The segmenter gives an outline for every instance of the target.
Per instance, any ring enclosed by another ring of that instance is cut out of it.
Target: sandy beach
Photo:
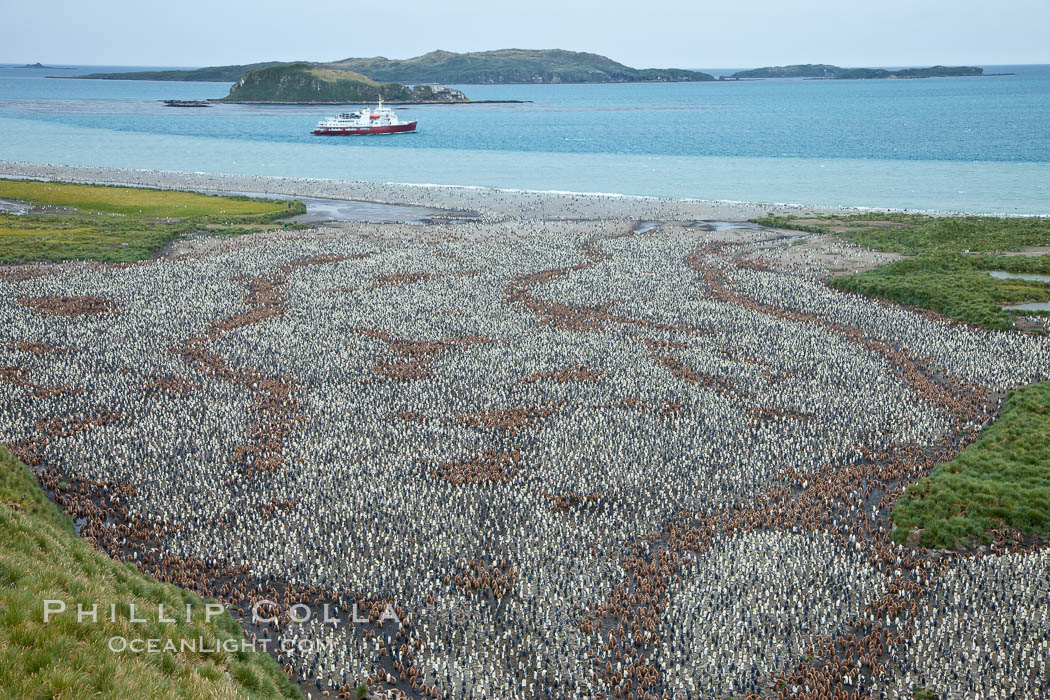
[[[109,184],[122,184],[161,188],[305,196],[476,211],[487,218],[552,219],[726,220],[742,221],[767,215],[848,214],[873,210],[847,207],[819,207],[727,201],[661,198],[595,193],[576,193],[415,184],[379,183],[356,181],[144,170],[0,161],[0,176]]]
[[[499,239],[511,235],[549,233],[579,235],[575,222],[598,221],[642,232],[657,228],[694,238],[699,230],[706,240],[751,245],[749,256],[765,260],[779,269],[823,277],[864,271],[901,257],[855,246],[833,237],[752,225],[747,220],[770,215],[849,215],[873,210],[842,207],[820,207],[644,197],[606,194],[551,192],[444,186],[123,169],[0,161],[0,176],[221,193],[243,193],[303,198],[314,210],[294,220],[319,226],[304,232],[265,234],[251,237],[254,246],[268,240],[331,240],[340,236],[376,236],[389,240]],[[248,242],[204,237],[176,241],[163,255],[198,255],[241,247]],[[379,227],[366,225],[378,219],[359,218],[340,210],[339,201],[362,204],[367,218],[369,203],[388,206],[389,220]],[[420,232],[419,224],[424,221],[440,222],[445,226],[432,225]]]

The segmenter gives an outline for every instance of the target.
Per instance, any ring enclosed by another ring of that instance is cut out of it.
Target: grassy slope
[[[400,83],[381,83],[354,72],[329,69],[303,64],[292,64],[250,71],[233,88],[225,100],[234,101],[317,102],[352,102],[377,100],[380,96],[391,101],[406,101],[412,98],[412,91]]]
[[[250,64],[207,67],[198,69],[180,70],[126,72],[108,73],[96,73],[78,77],[82,79],[146,80],[153,81],[182,81],[223,82],[232,83],[237,81],[243,74],[249,70],[285,64],[284,62],[264,62]]]
[[[756,220],[767,225],[829,233],[833,224],[837,228],[848,227],[846,231],[837,234],[856,244],[877,250],[914,256],[865,273],[832,279],[829,283],[842,290],[886,298],[905,304],[935,310],[957,320],[995,330],[1013,329],[1010,312],[1002,310],[1000,305],[1050,299],[1050,286],[1040,282],[1020,280],[1000,280],[989,276],[986,271],[999,270],[1013,272],[1050,273],[1050,256],[1023,257],[995,255],[991,251],[1015,251],[1023,247],[1050,245],[1050,219],[1005,219],[990,217],[953,217],[945,218],[892,214],[871,214],[851,217],[833,217],[800,220],[794,217],[772,217]],[[899,225],[864,230],[873,221],[889,221]]]
[[[149,579],[130,564],[113,561],[76,536],[70,520],[49,501],[26,467],[0,445],[0,687],[3,697],[36,698],[67,697],[186,698],[301,697],[271,657],[261,652],[209,653],[111,653],[106,642],[113,636],[141,639],[204,639],[209,648],[219,640],[244,638],[237,622],[227,613],[206,624],[203,600],[193,593]],[[99,623],[76,624],[75,604],[99,605]],[[43,624],[43,600],[65,600],[68,611]],[[156,623],[160,603],[169,611],[181,611],[180,623]],[[149,620],[146,624],[129,623],[129,604],[135,604],[137,616]],[[117,604],[116,622],[107,621],[110,603]],[[192,605],[192,624],[184,621],[186,603]]]
[[[896,504],[893,516],[897,529],[894,535],[902,543],[910,531],[923,528],[922,545],[950,548],[973,540],[1001,521],[1030,534],[1050,535],[1050,382],[1022,388],[1010,396],[998,420],[986,427],[978,440],[950,462],[938,465],[930,475],[909,487],[906,495]]]
[[[89,259],[107,262],[127,262],[144,259],[181,235],[194,230],[203,230],[222,235],[276,228],[267,222],[306,211],[300,202],[211,196],[193,193],[104,186],[0,179],[0,198],[20,200],[43,206],[73,207],[75,211],[44,215],[0,215],[0,262],[8,263],[41,260]],[[240,228],[227,228],[232,224]]]
[[[832,226],[847,229],[837,234],[858,245],[915,256],[865,273],[830,280],[834,287],[940,311],[958,320],[994,329],[1012,329],[1008,315],[999,309],[998,303],[1050,298],[1050,285],[1019,280],[997,280],[987,275],[988,270],[1050,274],[1050,255],[1028,257],[995,255],[994,251],[1017,250],[1025,246],[1050,245],[1050,220],[983,217],[936,218],[895,214],[871,214],[851,217],[828,217],[800,220],[795,217],[771,217],[756,221],[773,226],[828,233]],[[938,465],[929,476],[910,486],[894,507],[895,539],[903,543],[911,530],[922,529],[922,545],[954,548],[971,542],[1002,522],[1030,534],[1050,536],[1050,381],[1022,388],[1010,396],[998,420],[985,428],[980,438],[950,462]],[[874,221],[889,221],[904,225],[866,229]]]
[[[494,51],[457,54],[445,51],[435,51],[406,60],[393,60],[380,57],[368,58],[350,58],[329,63],[308,64],[358,72],[375,80],[402,83],[444,83],[533,82],[537,74],[550,83],[555,77],[561,82],[587,82],[677,80],[701,81],[714,79],[708,74],[678,69],[633,69],[600,55],[562,50],[536,50],[505,49]],[[83,77],[89,78],[155,80],[189,80],[235,82],[250,70],[292,64],[273,62],[238,66],[224,66],[187,70],[95,74]]]
[[[712,80],[712,76],[702,73],[677,69],[634,69],[597,54],[559,50],[538,50],[505,49],[493,51],[464,53],[436,51],[405,60],[393,60],[380,57],[372,58],[350,58],[328,64],[333,67],[351,70],[368,75],[374,79],[413,83],[533,83],[538,78],[543,82],[597,82],[669,80],[695,81]]]

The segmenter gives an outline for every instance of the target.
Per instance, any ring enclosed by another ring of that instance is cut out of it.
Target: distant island
[[[205,100],[190,100],[168,99],[163,101],[164,105],[169,107],[188,108],[206,108],[212,106]]]
[[[237,82],[247,71],[281,65],[290,65],[290,63],[273,61],[249,64],[208,67],[198,69],[186,70],[143,71],[108,73],[96,73],[75,77],[81,79],[168,81],[207,82]]]
[[[234,84],[228,96],[218,101],[233,102],[246,102],[330,104],[341,104],[376,101],[380,98],[391,103],[453,103],[470,102],[465,94],[458,90],[439,86],[425,85],[408,86],[395,82],[379,82],[349,70],[337,70],[304,63],[272,66],[248,71]]]
[[[807,78],[812,79],[892,79],[942,77],[970,77],[983,75],[983,68],[965,66],[959,67],[934,66],[927,68],[910,68],[890,71],[885,69],[869,68],[847,68],[826,64],[800,64],[796,65],[766,67],[737,72],[727,77],[727,79]]]
[[[635,69],[598,54],[555,50],[533,50],[506,49],[493,51],[458,54],[446,51],[434,51],[412,59],[396,60],[381,58],[350,58],[330,63],[330,67],[356,71],[374,79],[413,83],[492,84],[537,83],[682,82],[709,81],[715,78],[705,73],[681,69]]]
[[[399,60],[381,57],[367,58],[350,58],[328,63],[300,62],[274,62],[212,67],[191,70],[147,71],[117,73],[97,73],[78,77],[88,79],[236,82],[249,71],[279,66],[306,65],[319,68],[354,72],[375,81],[414,84],[432,83],[445,84],[584,83],[635,82],[691,82],[716,80],[713,76],[702,72],[679,69],[635,69],[598,54],[556,50],[535,50],[505,49],[485,52],[461,53],[435,51],[414,58]]]

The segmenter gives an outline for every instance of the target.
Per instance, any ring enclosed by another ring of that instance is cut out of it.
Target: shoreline
[[[353,106],[371,104],[375,101],[359,101],[355,102],[337,101],[314,101],[310,102],[294,101],[259,100],[229,100],[225,98],[209,98],[204,101],[209,103],[226,104],[272,105],[295,106],[312,106],[316,105],[329,106],[337,106],[342,105]],[[384,104],[391,105],[457,105],[480,104],[522,104],[535,102],[532,100],[469,100],[447,101],[438,100],[424,101],[392,101],[384,100]]]
[[[688,220],[715,219],[730,221],[742,221],[769,215],[845,215],[878,212],[923,214],[933,216],[963,215],[968,212],[932,210],[908,210],[874,207],[821,206],[796,204],[670,198],[610,193],[520,189],[419,183],[370,182],[366,181],[120,168],[9,161],[0,161],[0,177],[48,180],[200,191],[243,192],[337,199],[400,205],[424,206],[438,209],[475,211],[488,219],[601,219]],[[1020,217],[1016,215],[1006,215],[1001,218],[1047,218],[1042,216]]]

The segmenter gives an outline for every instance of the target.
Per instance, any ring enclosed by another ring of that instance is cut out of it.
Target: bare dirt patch
[[[811,270],[819,275],[840,276],[864,272],[907,257],[898,253],[875,251],[851,244],[833,236],[810,235],[791,244],[781,246],[773,256],[764,251],[759,254],[761,264],[770,268],[792,271],[802,269]]]
[[[1007,256],[1020,256],[1033,257],[1045,255],[1050,255],[1050,246],[1026,246],[1017,251],[1009,251],[998,253]]]

